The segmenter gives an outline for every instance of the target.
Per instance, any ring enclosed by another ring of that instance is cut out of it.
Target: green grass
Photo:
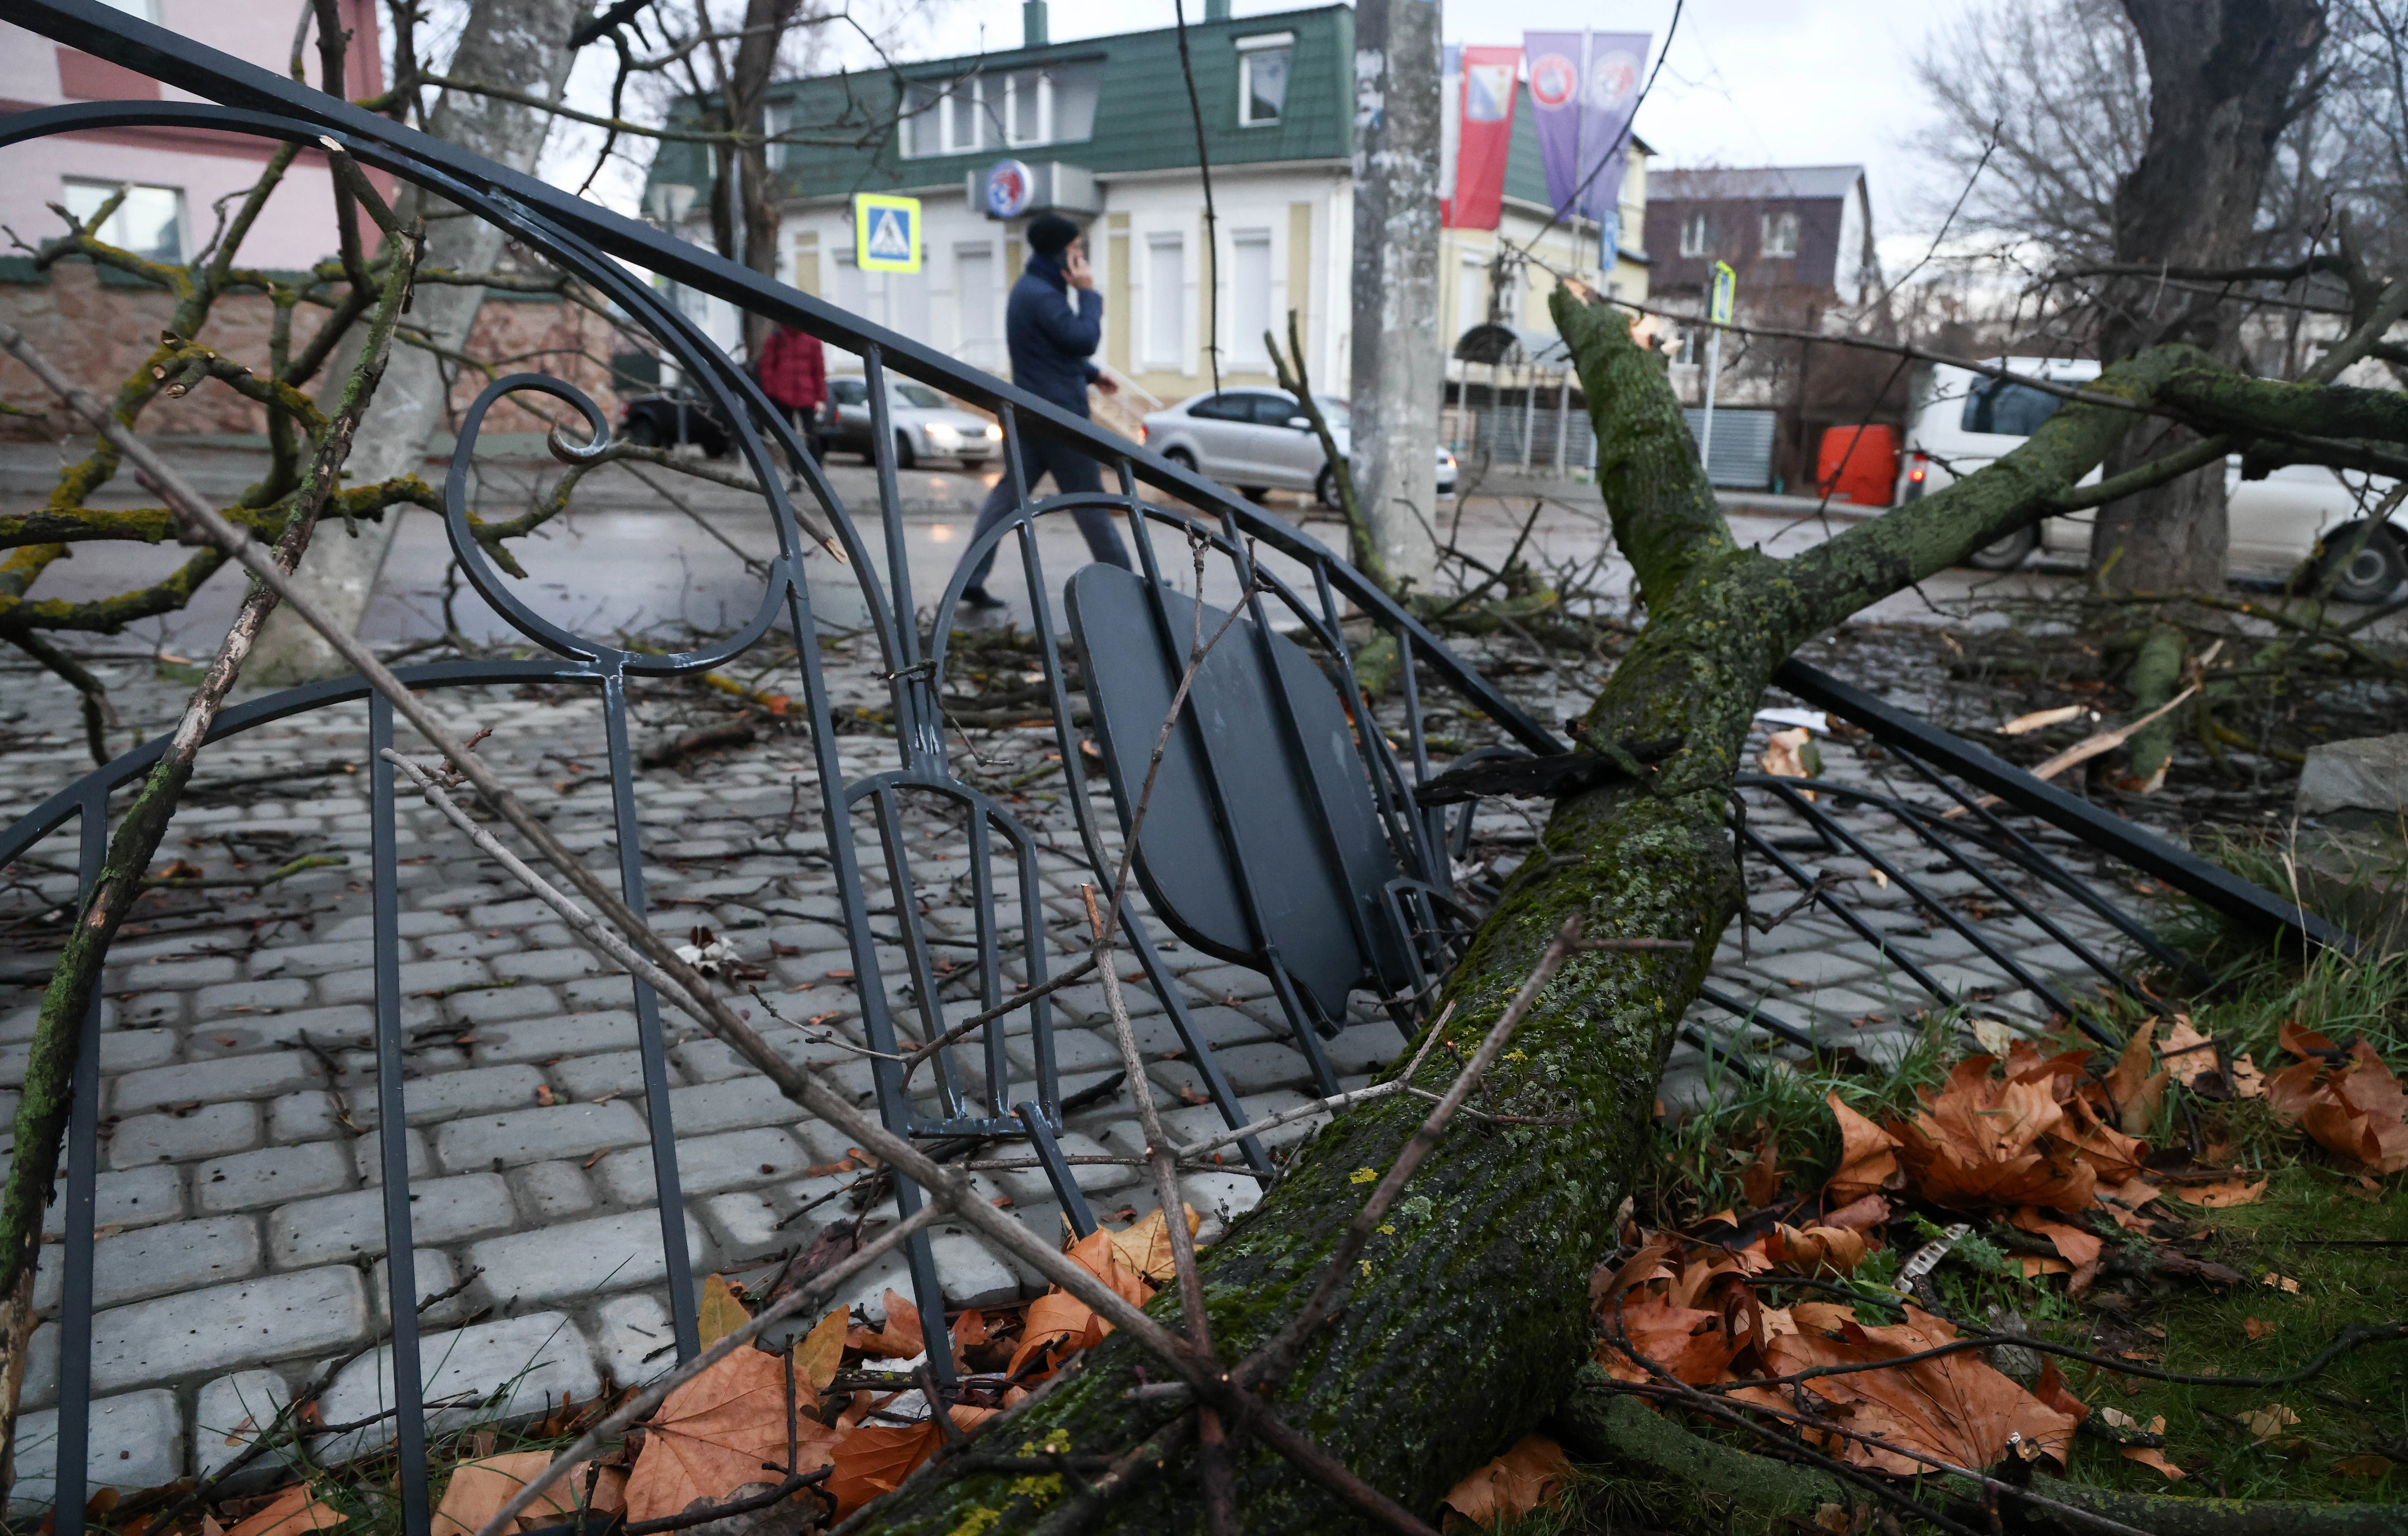
[[[2334,1339],[2344,1326],[2408,1320],[2408,1288],[2400,1278],[2408,1258],[2408,1204],[2393,1179],[2369,1201],[2354,1177],[2302,1163],[2272,1170],[2267,1194],[2258,1204],[2200,1213],[2209,1256],[2248,1275],[2249,1283],[2225,1291],[2184,1282],[2134,1298],[2130,1312],[2102,1315],[2100,1327],[2127,1342],[2162,1349],[2161,1369],[2182,1373],[2266,1377],[2293,1371]],[[2282,1388],[2122,1382],[2081,1364],[2066,1370],[2069,1384],[2094,1406],[2115,1405],[2143,1422],[2165,1415],[2168,1457],[2191,1475],[2174,1486],[2087,1437],[2079,1440],[2070,1475],[2082,1482],[2144,1491],[2396,1503],[2408,1502],[2408,1471],[2372,1480],[2335,1475],[2333,1462],[2388,1445],[2397,1453],[2408,1429],[2408,1342],[2368,1345],[2343,1357],[2315,1379]],[[2275,1403],[2299,1415],[2297,1445],[2261,1444],[2238,1420]],[[2297,1295],[2266,1285],[2258,1278],[2270,1271],[2299,1281]],[[2244,1324],[2254,1316],[2277,1330],[2252,1342]],[[2400,1247],[2347,1246],[2373,1242],[2398,1242]]]

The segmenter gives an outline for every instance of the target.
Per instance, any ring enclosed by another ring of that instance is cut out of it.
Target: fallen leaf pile
[[[2279,1042],[2285,1051],[2300,1059],[2266,1079],[2265,1097],[2277,1114],[2299,1125],[2309,1137],[2338,1156],[2374,1174],[2388,1175],[2408,1168],[2408,1097],[2398,1079],[2367,1042],[2359,1039],[2346,1053],[2322,1035],[2287,1021],[2281,1028]]]

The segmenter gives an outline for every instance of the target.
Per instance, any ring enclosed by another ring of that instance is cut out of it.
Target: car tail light
[[[1928,455],[1918,452],[1913,455],[1912,464],[1908,477],[1910,483],[1921,485],[1927,479],[1928,459]]]
[[[1141,422],[1138,428],[1138,440],[1142,447],[1149,440],[1149,429]]]

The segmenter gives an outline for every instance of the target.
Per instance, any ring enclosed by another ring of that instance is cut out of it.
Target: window
[[[1489,268],[1486,261],[1477,255],[1464,254],[1460,259],[1457,281],[1455,326],[1458,336],[1487,323],[1489,310]]]
[[[1241,366],[1268,371],[1269,358],[1264,347],[1264,336],[1272,323],[1272,282],[1271,235],[1268,229],[1237,230],[1232,237],[1231,283],[1228,307],[1233,331],[1230,340],[1231,361]]]
[[[901,110],[900,151],[907,159],[1082,141],[1091,138],[1102,69],[1099,63],[1077,63],[949,80],[914,82],[907,85]]]
[[[1004,366],[1005,357],[996,328],[996,258],[992,244],[956,246],[954,256],[954,282],[959,319],[960,346],[956,355],[973,366],[995,370]]]
[[[1760,253],[1767,257],[1789,258],[1797,255],[1799,227],[1798,214],[1793,211],[1763,213],[1760,227]]]
[[[1187,343],[1185,334],[1184,255],[1182,236],[1155,234],[1149,237],[1145,275],[1147,327],[1145,353],[1149,367],[1185,368],[1187,362]]]
[[[1284,428],[1290,421],[1302,415],[1302,409],[1291,395],[1264,394],[1250,396],[1254,409],[1254,420],[1257,424]]]
[[[828,381],[828,398],[838,406],[859,406],[867,403],[867,388],[865,380],[840,379]]]
[[[764,132],[768,140],[765,147],[765,158],[768,168],[774,172],[782,169],[786,162],[788,146],[778,138],[791,130],[796,122],[796,109],[791,103],[770,104],[764,111]]]
[[[1709,216],[1701,211],[1684,216],[1680,231],[1679,254],[1685,258],[1704,257],[1712,253],[1713,245],[1713,231]]]
[[[1282,121],[1292,50],[1293,33],[1282,33],[1238,39],[1237,47],[1240,51],[1240,124],[1244,126],[1271,125]]]
[[[2028,437],[2063,404],[2061,397],[2029,386],[2003,380],[1988,379],[1978,383],[1966,399],[1959,428],[1967,433]]]
[[[73,179],[64,182],[64,204],[71,214],[87,224],[122,188],[125,194],[122,201],[93,234],[102,241],[155,262],[180,263],[185,259],[183,194],[180,189]]]
[[[922,409],[943,409],[947,404],[946,399],[936,390],[915,381],[900,381],[894,385],[894,393],[905,405]]]
[[[1203,420],[1251,423],[1255,417],[1246,395],[1219,394],[1203,397],[1189,408],[1188,413],[1192,418]]]

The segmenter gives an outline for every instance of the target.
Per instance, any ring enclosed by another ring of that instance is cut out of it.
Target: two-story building
[[[1032,0],[1021,49],[903,64],[894,70],[799,79],[771,89],[769,126],[815,138],[844,138],[860,122],[892,124],[846,147],[790,144],[773,158],[781,196],[781,278],[979,366],[1005,372],[1003,303],[1026,257],[1022,220],[989,217],[978,182],[1000,159],[1019,160],[1050,183],[1051,201],[1088,222],[1091,258],[1106,305],[1101,363],[1153,398],[1168,403],[1211,387],[1214,344],[1222,380],[1254,386],[1273,381],[1264,333],[1283,337],[1293,309],[1315,386],[1342,394],[1349,386],[1354,44],[1352,9],[1335,5],[1234,20],[1216,0],[1185,31],[1212,182],[1216,259],[1210,259],[1197,134],[1175,28],[1049,43],[1042,0]],[[1517,118],[1501,231],[1445,230],[1441,249],[1441,331],[1448,340],[1491,317],[1491,269],[1499,240],[1533,246],[1546,264],[1636,297],[1648,291],[1644,255],[1627,249],[1601,277],[1595,223],[1570,220],[1552,227],[1526,93]],[[916,274],[865,272],[854,262],[851,199],[859,193],[896,193],[923,199],[922,269]],[[710,165],[698,151],[668,143],[652,165],[649,207],[708,206]],[[1549,333],[1544,267],[1517,264],[1499,303],[1506,323]],[[1645,196],[1644,152],[1632,153],[1624,229],[1640,229]],[[732,313],[708,315],[713,333],[732,348],[738,331]]]

